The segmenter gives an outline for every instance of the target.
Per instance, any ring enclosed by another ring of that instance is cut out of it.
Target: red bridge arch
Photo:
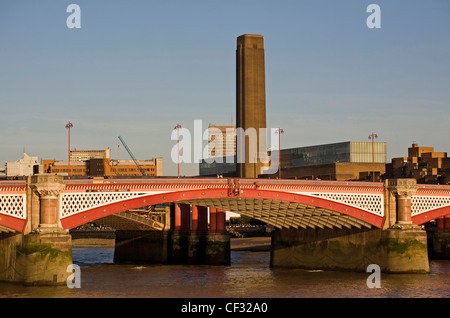
[[[309,195],[269,190],[257,190],[247,189],[237,196],[229,196],[229,193],[223,189],[211,189],[205,190],[178,191],[177,192],[143,195],[89,209],[61,219],[62,226],[66,229],[70,229],[91,221],[116,213],[145,206],[166,203],[188,203],[194,201],[200,205],[212,207],[219,207],[207,203],[207,201],[215,200],[237,201],[248,199],[255,199],[261,201],[270,200],[287,203],[293,203],[334,212],[341,215],[350,217],[376,227],[381,228],[384,219],[383,216],[377,215],[356,207],[322,198],[309,196]],[[231,211],[245,215],[249,213],[246,211]]]

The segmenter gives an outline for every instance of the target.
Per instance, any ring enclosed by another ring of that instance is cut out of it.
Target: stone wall
[[[426,231],[410,229],[412,230],[390,229],[386,230],[376,229],[369,230],[349,229],[284,229],[274,231],[272,236],[271,267],[302,268],[312,269],[366,271],[368,264],[378,264],[383,272],[396,273],[424,273],[429,272]]]

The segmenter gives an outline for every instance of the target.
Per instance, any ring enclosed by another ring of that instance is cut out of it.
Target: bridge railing
[[[369,186],[382,187],[384,183],[378,182],[350,181],[313,180],[295,179],[256,179],[234,178],[207,178],[201,177],[179,178],[164,177],[162,178],[107,178],[95,179],[89,178],[64,180],[64,183],[71,185],[82,184],[100,184],[123,183],[133,183],[137,184],[154,183],[166,184],[173,183],[184,184],[193,183],[228,184],[230,181],[235,182],[237,181],[241,184],[252,184],[267,185],[271,184],[276,185],[296,185],[300,184],[313,185],[353,186]],[[0,186],[26,185],[27,181],[25,180],[0,180]],[[434,186],[440,188],[445,187],[441,185],[426,185],[429,189]],[[450,189],[450,184],[447,188]]]
[[[301,184],[314,185],[350,186],[363,186],[382,187],[385,185],[381,182],[348,181],[315,180],[291,179],[255,179],[233,178],[194,178],[128,178],[124,179],[120,178],[102,179],[80,179],[64,180],[65,183],[70,185],[83,184],[98,184],[131,183],[137,184],[154,183],[167,184],[176,183],[180,184],[199,183],[205,183],[216,184],[221,183],[225,185],[231,182],[237,182],[240,184],[249,184],[270,185],[297,185]]]

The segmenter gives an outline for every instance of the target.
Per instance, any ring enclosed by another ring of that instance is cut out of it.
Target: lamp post
[[[178,164],[178,179],[180,176],[180,168],[179,151],[179,129],[183,127],[181,125],[177,123],[177,124],[174,128],[174,130],[177,130],[177,148]]]
[[[377,134],[374,134],[372,131],[372,133],[368,138],[372,140],[372,163],[373,169],[372,169],[373,171],[372,178],[373,180],[371,181],[375,182],[375,175],[374,158],[374,141],[377,137],[378,138]]]
[[[73,125],[70,121],[66,124],[65,128],[69,129],[68,130],[68,179],[70,179],[70,130],[73,126]]]
[[[277,128],[279,129],[275,132],[278,133],[279,139],[279,160],[278,158],[279,162],[279,170],[278,168],[279,174],[279,179],[281,179],[281,134],[284,133],[284,130],[280,128]]]

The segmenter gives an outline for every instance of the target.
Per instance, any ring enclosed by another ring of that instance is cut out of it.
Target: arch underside
[[[150,218],[125,211],[117,212],[117,213],[106,216],[100,218],[95,220],[99,224],[110,227],[117,230],[137,230],[141,231],[145,230],[150,231],[160,231],[164,230],[165,226],[162,222]]]
[[[18,218],[8,215],[4,214],[0,214],[0,233],[18,233],[23,232],[26,223],[25,219]]]
[[[0,224],[0,233],[18,233],[24,231],[22,230],[16,230],[6,226],[1,226]]]
[[[328,209],[300,203],[269,199],[245,198],[212,198],[210,199],[184,200],[177,203],[211,207],[251,217],[262,221],[278,228],[350,228],[354,227],[359,228],[370,228],[374,225],[351,216]]]

